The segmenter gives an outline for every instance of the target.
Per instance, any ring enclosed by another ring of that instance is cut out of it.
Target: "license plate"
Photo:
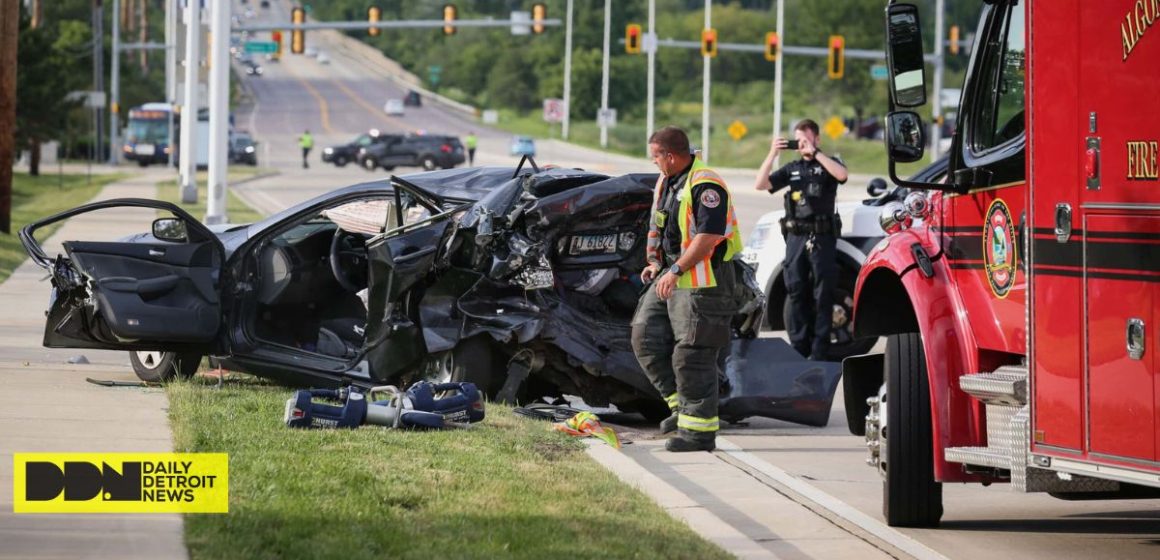
[[[616,234],[600,234],[598,235],[583,235],[573,236],[570,243],[569,252],[572,255],[613,254],[616,253]]]
[[[139,155],[145,155],[150,156],[155,154],[155,146],[151,144],[140,144],[135,147],[135,153]]]

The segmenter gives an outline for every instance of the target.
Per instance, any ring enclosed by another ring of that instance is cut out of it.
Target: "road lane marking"
[[[931,548],[869,516],[837,498],[803,481],[781,469],[761,459],[722,437],[718,437],[716,444],[719,451],[753,469],[843,519],[855,525],[894,547],[920,560],[949,560],[945,556]]]
[[[342,79],[337,79],[330,83],[336,86],[346,95],[357,104],[361,106],[371,114],[377,115],[393,126],[403,130],[407,129],[406,124],[383,114],[381,110],[373,106],[343,83]]]
[[[331,128],[329,116],[329,107],[326,101],[320,93],[313,86],[290,67],[286,67],[287,72],[305,88],[315,99],[319,105],[320,109],[320,116],[323,129],[327,132],[332,134],[336,132]]]

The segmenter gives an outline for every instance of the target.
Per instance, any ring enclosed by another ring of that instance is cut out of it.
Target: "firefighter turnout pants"
[[[678,432],[699,439],[713,438],[719,429],[718,408],[718,387],[719,353],[730,343],[731,321],[737,307],[733,296],[734,268],[730,263],[714,268],[718,286],[713,288],[677,289],[668,300],[660,300],[652,284],[647,287],[638,304],[632,323],[631,341],[636,356],[643,370],[673,411],[678,412]]]
[[[792,347],[805,358],[811,356],[825,360],[829,350],[833,309],[833,293],[837,272],[836,237],[831,234],[791,234],[786,235],[786,255],[783,267],[789,310],[786,328]]]

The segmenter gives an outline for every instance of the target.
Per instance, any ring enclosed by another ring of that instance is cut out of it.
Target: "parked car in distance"
[[[535,144],[533,138],[526,136],[516,136],[512,138],[510,146],[510,154],[514,156],[526,156],[535,157]]]
[[[247,75],[260,76],[264,73],[262,67],[258,63],[251,59],[247,59],[242,62],[244,68]]]
[[[835,210],[842,219],[842,231],[836,245],[838,277],[834,289],[830,360],[837,360],[853,355],[863,354],[873,347],[876,339],[856,339],[853,335],[853,297],[858,273],[870,250],[886,236],[879,223],[882,207],[892,201],[902,202],[911,190],[898,186],[890,188],[882,179],[873,179],[866,188],[871,198],[858,202],[836,203]],[[780,231],[779,219],[784,216],[784,210],[778,209],[762,215],[747,239],[741,258],[756,268],[756,278],[766,296],[765,326],[771,330],[785,330],[787,310],[787,293],[782,273],[785,254],[785,240]],[[943,157],[916,173],[910,180],[929,182],[941,181],[947,169],[947,158]],[[773,196],[780,202],[782,191]]]
[[[256,149],[256,144],[248,132],[235,132],[231,140],[228,153],[230,162],[238,164],[247,164],[253,166],[257,166]]]
[[[323,149],[321,157],[324,163],[332,163],[338,167],[343,167],[348,163],[357,160],[359,150],[381,140],[382,136],[377,129],[372,129],[365,133],[361,134],[348,143],[329,147]]]
[[[416,107],[421,107],[421,97],[419,93],[414,90],[410,90],[404,98],[403,102],[405,106]]]
[[[398,99],[388,99],[384,105],[384,110],[387,115],[392,116],[404,116],[404,104],[402,100]]]
[[[420,134],[387,134],[382,136],[379,140],[359,150],[357,158],[360,165],[369,171],[373,171],[379,167],[389,171],[400,166],[417,166],[429,171],[440,168],[449,169],[466,161],[466,154],[462,142],[455,136]]]
[[[318,63],[326,65],[330,63],[329,57],[325,53],[320,51],[317,55],[317,59]]]

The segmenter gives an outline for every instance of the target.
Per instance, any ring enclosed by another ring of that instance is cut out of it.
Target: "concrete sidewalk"
[[[183,520],[179,514],[138,515],[13,515],[13,452],[160,452],[173,451],[167,415],[168,403],[164,389],[109,388],[87,383],[84,378],[136,380],[125,352],[42,348],[42,338],[51,286],[45,279],[45,271],[26,260],[0,288],[0,306],[6,318],[0,326],[0,418],[0,558],[188,558],[183,539]],[[68,220],[44,245],[49,255],[56,255],[62,239],[112,239],[149,229],[149,215],[141,210],[104,210],[98,216],[84,215]],[[155,183],[171,176],[161,167],[106,186],[94,200],[124,197],[155,197]],[[90,364],[68,364],[69,358],[84,355]]]

